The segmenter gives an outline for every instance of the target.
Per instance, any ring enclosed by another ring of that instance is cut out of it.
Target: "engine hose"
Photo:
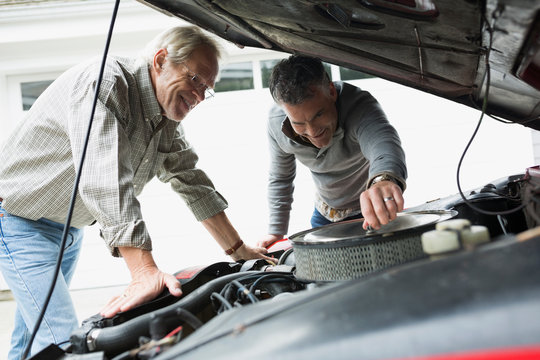
[[[238,292],[242,293],[253,303],[259,302],[258,301],[258,299],[242,284],[238,281],[237,280],[233,280],[232,283],[237,287],[238,291]]]
[[[212,292],[211,298],[212,300],[216,299],[220,304],[220,305],[217,312],[220,313],[225,310],[221,310],[224,309],[229,310],[233,308],[233,307],[227,299],[220,294],[216,292],[214,292],[213,294]]]
[[[233,280],[246,276],[246,272],[240,272],[229,274],[213,280],[201,286],[173,304],[158,310],[145,314],[113,327],[91,330],[87,337],[87,344],[89,352],[98,351],[103,351],[108,357],[116,355],[126,350],[138,347],[138,342],[140,337],[150,337],[150,322],[154,319],[178,308],[184,309],[192,314],[196,314],[207,305],[211,302],[210,296],[214,292],[219,292],[225,285]],[[253,272],[253,274],[262,274],[265,272]]]
[[[174,328],[178,326],[178,323],[187,323],[194,331],[204,324],[195,315],[184,309],[176,307],[176,308],[172,310],[154,317],[151,321],[149,331],[152,340],[158,340],[163,338],[170,332],[170,328]]]

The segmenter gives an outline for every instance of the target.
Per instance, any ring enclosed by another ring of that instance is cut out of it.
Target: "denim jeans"
[[[324,217],[315,207],[310,223],[311,221],[312,228],[314,228],[330,224],[334,223],[333,222]],[[360,214],[354,215],[346,218],[338,222],[356,219],[359,219],[363,217],[361,213]]]
[[[4,278],[11,290],[17,304],[14,327],[11,340],[11,349],[8,356],[9,360],[20,359],[27,345],[52,281],[62,237],[64,225],[44,219],[34,221],[9,214],[2,208],[0,202],[0,267]],[[54,291],[29,355],[35,354],[52,343],[60,345],[68,341],[72,332],[78,325],[77,317],[68,288],[76,266],[82,243],[83,231],[75,228],[71,228],[67,240],[61,266]]]

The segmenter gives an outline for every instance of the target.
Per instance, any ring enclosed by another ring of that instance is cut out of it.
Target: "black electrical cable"
[[[210,298],[213,300],[217,300],[221,305],[218,310],[218,313],[220,313],[222,308],[224,307],[228,310],[232,309],[233,307],[227,299],[226,299],[220,294],[216,292],[213,292]]]
[[[488,29],[489,39],[489,44],[485,56],[486,78],[486,88],[483,101],[482,112],[477,125],[472,135],[463,152],[459,161],[456,174],[458,191],[463,200],[470,208],[479,213],[487,215],[508,215],[523,209],[527,206],[526,202],[513,209],[502,211],[488,211],[480,208],[474,205],[465,197],[460,184],[460,171],[464,158],[478,131],[482,122],[483,118],[486,113],[491,77],[489,60],[493,42],[493,29],[486,18],[485,22]]]
[[[119,5],[120,0],[116,0],[107,37],[99,74],[96,86],[93,100],[92,109],[88,125],[86,136],[81,155],[81,158],[76,175],[65,225],[63,231],[59,254],[58,255],[54,274],[46,299],[41,310],[30,338],[22,357],[22,359],[26,359],[42,321],[54,290],[62,262],[64,252],[64,248],[66,243],[75,204],[76,197],[86,154],[94,116],[100,87],[102,79],[106,60]]]
[[[243,294],[251,301],[249,302],[255,303],[259,301],[250,291],[248,291],[250,290],[237,280],[233,280],[231,283],[235,285],[237,287],[239,295],[240,293]]]
[[[289,273],[274,272],[270,274],[265,274],[261,275],[260,273],[252,274],[245,275],[237,279],[236,283],[232,281],[227,284],[223,287],[219,293],[216,293],[220,298],[216,296],[214,298],[219,301],[225,301],[229,304],[232,305],[234,298],[239,299],[239,294],[244,294],[252,304],[258,300],[252,292],[251,289],[253,288],[253,284],[258,282],[261,277],[265,277],[269,276],[276,277],[286,277],[292,275]],[[218,314],[225,310],[222,304],[217,310]],[[251,283],[252,285],[245,285],[242,283]],[[237,289],[236,295],[234,290],[235,286]],[[221,298],[224,300],[219,299]]]
[[[304,284],[297,279],[291,274],[270,273],[262,276],[253,282],[249,288],[249,291],[253,293],[256,288],[259,284],[264,282],[268,280],[273,280],[275,281],[277,279],[282,280],[293,283],[299,284],[300,286],[304,286]]]

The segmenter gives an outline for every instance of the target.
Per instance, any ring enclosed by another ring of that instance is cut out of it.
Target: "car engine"
[[[377,231],[361,229],[361,220],[347,221],[301,232],[272,245],[268,252],[277,259],[276,265],[263,260],[222,262],[200,267],[184,269],[175,274],[182,285],[183,295],[179,299],[165,292],[153,301],[110,318],[103,318],[98,314],[86,319],[72,335],[70,348],[50,358],[83,359],[155,359],[246,358],[259,353],[258,358],[325,358],[332,355],[342,358],[362,358],[385,359],[443,353],[473,348],[488,349],[503,346],[511,347],[531,343],[540,333],[538,322],[523,322],[523,314],[538,315],[540,287],[534,277],[539,274],[540,240],[539,227],[540,170],[532,167],[525,173],[498,180],[468,192],[439,199],[406,210],[394,221]],[[426,340],[434,334],[449,336],[453,340],[444,344]],[[465,321],[469,334],[463,337],[454,331],[460,332],[460,321]],[[393,342],[393,347],[382,347],[379,336]],[[491,336],[480,336],[479,323]],[[318,345],[340,343],[339,347]],[[492,322],[498,326],[497,330],[488,327]],[[504,318],[512,325],[502,326]],[[473,232],[481,235],[467,238]],[[514,313],[516,320],[508,320]]]

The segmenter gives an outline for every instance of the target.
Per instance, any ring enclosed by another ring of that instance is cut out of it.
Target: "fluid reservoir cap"
[[[470,229],[466,229],[461,232],[462,240],[465,246],[476,246],[485,243],[489,242],[490,238],[489,232],[486,226],[475,225],[470,227]]]
[[[421,239],[423,250],[426,254],[431,255],[440,254],[452,251],[458,250],[460,246],[458,235],[458,233],[454,231],[436,230],[432,230],[422,234]]]
[[[446,230],[463,231],[461,230],[467,229],[471,227],[471,224],[469,220],[465,219],[454,219],[445,221],[436,224],[436,230]]]

